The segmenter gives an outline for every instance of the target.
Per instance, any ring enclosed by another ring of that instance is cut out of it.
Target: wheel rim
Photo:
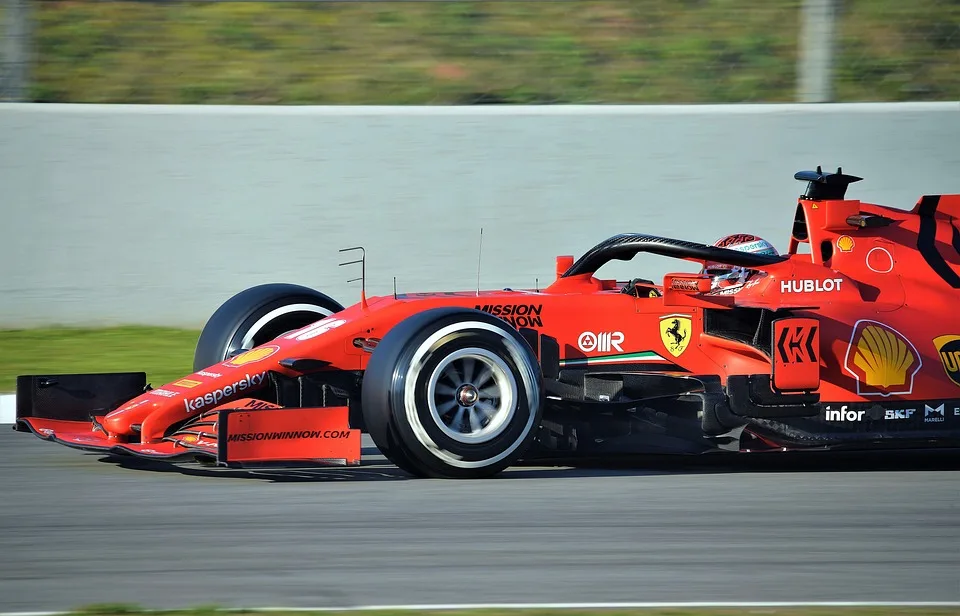
[[[432,419],[447,437],[462,443],[482,443],[495,438],[508,426],[515,413],[516,401],[516,381],[507,364],[499,357],[486,349],[466,348],[453,352],[439,363],[430,376],[427,387],[427,400]]]

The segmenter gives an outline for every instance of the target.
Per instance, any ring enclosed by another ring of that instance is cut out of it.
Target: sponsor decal
[[[916,424],[922,417],[924,423],[943,423],[946,416],[950,414],[952,406],[950,401],[919,401],[908,407],[903,401],[899,404],[893,401],[889,404],[861,403],[840,404],[836,403],[826,404],[824,408],[826,420],[833,421],[850,422],[872,420],[881,420],[893,422]],[[959,415],[960,408],[953,410]]]
[[[913,407],[908,409],[885,409],[884,420],[893,420],[910,419],[916,411]]]
[[[664,368],[681,369],[675,365],[669,362],[663,357],[652,351],[642,351],[608,356],[565,359],[560,360],[560,367],[568,367],[589,365],[589,366],[607,364],[640,363],[642,364],[653,363],[663,365]]]
[[[928,405],[924,404],[924,423],[937,423],[945,421],[945,404],[941,403],[938,407],[932,407]]]
[[[808,293],[831,292],[839,292],[841,288],[842,278],[833,278],[823,280],[813,279],[781,280],[780,285],[781,293]]]
[[[716,243],[716,247],[729,247],[727,246],[742,244],[748,242],[755,242],[761,240],[757,236],[750,234],[734,234],[724,238]]]
[[[222,375],[223,374],[214,372],[206,371],[200,371],[196,373],[200,376],[202,376],[210,378],[218,378],[222,376]]]
[[[542,305],[532,304],[490,304],[486,305],[476,305],[475,309],[494,315],[508,322],[513,326],[517,328],[525,327],[530,328],[543,327],[543,322],[541,317]]]
[[[836,242],[836,247],[839,252],[847,253],[852,251],[855,245],[854,241],[851,237],[847,235],[843,235],[838,238]]]
[[[813,343],[814,338],[819,326],[787,326],[782,329],[776,344],[777,352],[783,364],[810,363],[815,363],[819,362]]]
[[[268,358],[279,351],[281,347],[274,345],[259,347],[245,352],[223,362],[222,365],[230,367],[238,367]]]
[[[337,439],[348,438],[350,434],[349,430],[305,431],[269,432],[257,432],[233,434],[228,435],[228,442],[240,442],[270,440],[320,439]]]
[[[692,326],[690,315],[676,314],[661,316],[659,327],[662,342],[667,351],[671,353],[674,357],[679,357],[686,349],[690,341]]]
[[[943,335],[934,339],[933,341],[944,369],[949,379],[955,384],[960,386],[960,335]]]
[[[232,384],[197,397],[190,399],[184,399],[184,405],[187,412],[191,413],[211,405],[216,405],[238,393],[262,384],[269,374],[265,371],[254,375],[246,374],[244,378],[237,381]]]
[[[119,411],[128,411],[143,405],[149,402],[149,400],[144,399],[137,401],[119,409]],[[157,391],[156,389],[151,391]]]
[[[201,381],[194,380],[185,378],[172,383],[173,387],[174,386],[190,389],[202,384]]]
[[[684,278],[675,278],[671,280],[671,289],[681,291],[699,291],[700,279]]]
[[[619,352],[623,352],[621,345],[624,340],[624,333],[619,332],[601,332],[597,333],[589,332],[582,332],[578,338],[577,344],[581,351],[586,352],[591,352],[595,351],[604,352],[609,352],[614,349]]]
[[[759,251],[759,254],[768,254],[767,242],[761,239],[744,244],[738,245],[736,250],[743,252],[748,252],[753,253]]]
[[[284,339],[302,341],[309,340],[341,326],[347,322],[346,320],[333,317],[327,317],[284,336]]]
[[[272,404],[264,401],[258,400],[251,400],[238,408],[254,410],[259,410],[273,408],[275,407]]]
[[[737,283],[729,286],[717,288],[710,292],[709,295],[731,295],[736,294],[742,291],[755,286],[764,280],[764,275],[755,275],[753,278],[743,283]]]
[[[848,406],[844,405],[837,409],[833,409],[829,405],[825,407],[825,421],[854,422],[861,421],[866,411],[864,410],[850,410]]]
[[[102,437],[95,437],[80,435],[69,435],[68,442],[77,443],[85,443],[97,445],[103,445],[106,440]]]
[[[153,389],[148,393],[158,396],[170,398],[175,397],[178,395],[176,392],[174,392],[162,389]]]
[[[181,436],[179,441],[175,441],[175,445],[181,446],[208,447],[216,448],[218,444],[216,440],[205,439],[204,435],[186,434]]]
[[[852,332],[844,362],[844,369],[857,380],[857,394],[863,396],[877,396],[904,395],[912,393],[915,376],[922,366],[921,356],[912,343],[896,330],[878,321],[862,320],[856,322]]]

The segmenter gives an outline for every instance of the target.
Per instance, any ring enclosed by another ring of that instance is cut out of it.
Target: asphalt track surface
[[[960,461],[954,456],[777,459],[721,467],[647,460],[638,466],[609,469],[518,467],[496,479],[480,481],[413,480],[375,456],[358,470],[238,471],[190,466],[128,465],[50,443],[2,426],[0,430],[0,523],[0,611],[61,610],[92,603],[125,602],[155,608],[210,604],[229,606],[341,606],[389,604],[682,601],[960,601]]]

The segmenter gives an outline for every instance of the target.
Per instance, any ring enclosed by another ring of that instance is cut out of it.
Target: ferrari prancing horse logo
[[[688,315],[674,314],[661,317],[660,322],[660,329],[661,339],[666,349],[675,357],[679,357],[685,350],[689,344],[691,332],[691,319]]]

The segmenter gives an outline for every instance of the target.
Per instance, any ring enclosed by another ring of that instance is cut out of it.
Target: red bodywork
[[[725,381],[729,375],[773,374],[775,386],[784,391],[816,391],[824,403],[882,402],[960,398],[960,317],[955,316],[960,287],[960,194],[924,198],[911,212],[853,200],[800,200],[787,260],[767,265],[744,286],[726,291],[710,291],[709,280],[690,274],[666,274],[661,284],[637,295],[622,293],[625,283],[597,278],[593,272],[564,276],[574,257],[557,257],[557,280],[542,290],[469,291],[374,297],[253,350],[146,392],[90,423],[21,418],[34,432],[70,445],[164,457],[200,450],[216,456],[224,423],[223,409],[235,409],[228,415],[229,453],[219,452],[230,461],[333,460],[356,465],[360,457],[360,431],[349,426],[346,407],[278,410],[276,406],[249,397],[265,383],[270,371],[296,378],[299,372],[281,364],[282,359],[322,359],[330,370],[363,371],[379,339],[398,322],[417,312],[441,306],[475,307],[503,318],[518,328],[532,328],[557,340],[561,367],[601,366],[628,371],[654,371],[669,374],[715,374]],[[704,331],[704,310],[739,307],[792,309],[792,318],[775,325],[772,350]],[[176,432],[183,422],[204,414],[211,419],[194,425],[192,432]],[[888,219],[888,224],[872,227],[871,216]],[[960,408],[950,408],[945,413],[960,416]]]

